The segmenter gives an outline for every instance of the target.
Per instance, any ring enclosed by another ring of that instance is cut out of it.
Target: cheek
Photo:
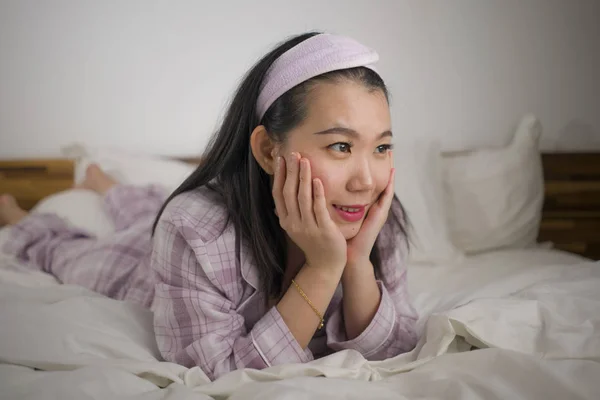
[[[391,167],[387,165],[384,165],[377,168],[374,174],[375,186],[375,191],[378,195],[385,190],[389,182],[391,170]]]
[[[339,167],[341,165],[330,165],[317,159],[311,160],[312,178],[318,178],[322,181],[324,188],[327,201],[335,198],[337,194],[343,190],[345,180],[344,169]]]

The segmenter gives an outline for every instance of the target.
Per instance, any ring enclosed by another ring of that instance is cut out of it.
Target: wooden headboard
[[[600,153],[564,153],[562,154],[543,154],[542,158],[545,178],[545,199],[542,220],[538,241],[553,241],[557,248],[583,255],[593,259],[600,259]],[[43,197],[72,187],[74,172],[74,161],[65,159],[48,159],[46,160],[26,160],[0,161],[0,193],[11,193],[16,197],[23,208],[30,209]],[[197,163],[199,159],[184,159],[188,162]]]
[[[31,209],[38,201],[47,196],[67,189],[72,187],[74,178],[74,161],[66,159],[35,159],[31,160],[26,159],[18,160],[0,161],[0,193],[9,193],[16,197],[20,206],[27,210]]]
[[[542,221],[538,238],[539,241],[551,241],[555,243],[555,247],[583,255],[596,260],[600,259],[600,153],[566,153],[562,154],[542,154],[545,179],[545,197]]]

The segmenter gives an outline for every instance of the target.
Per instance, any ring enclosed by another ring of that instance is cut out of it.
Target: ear
[[[263,125],[260,125],[255,128],[252,133],[250,139],[250,144],[252,151],[254,157],[261,167],[267,174],[272,175],[274,174],[275,166],[275,158],[278,154],[279,146],[269,137],[268,133]]]

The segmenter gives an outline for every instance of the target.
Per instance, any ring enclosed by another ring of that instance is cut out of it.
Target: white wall
[[[79,141],[91,145],[118,146],[143,152],[171,155],[196,155],[206,143],[219,114],[239,78],[256,59],[283,37],[314,28],[349,35],[377,49],[382,57],[379,67],[393,93],[392,110],[396,135],[427,135],[440,137],[448,150],[505,143],[520,115],[531,110],[541,118],[545,130],[542,142],[544,149],[600,149],[600,1],[590,0],[418,0],[294,1],[272,0],[238,1],[55,0],[0,0],[0,157],[59,155],[60,147]]]

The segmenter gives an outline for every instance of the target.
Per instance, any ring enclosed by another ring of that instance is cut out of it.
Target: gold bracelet
[[[319,323],[318,330],[320,330],[324,325],[324,319],[322,315],[312,303],[308,298],[307,296],[297,283],[296,283],[294,279],[292,279],[292,283],[293,283],[300,294],[313,310],[320,320],[320,325]]]

